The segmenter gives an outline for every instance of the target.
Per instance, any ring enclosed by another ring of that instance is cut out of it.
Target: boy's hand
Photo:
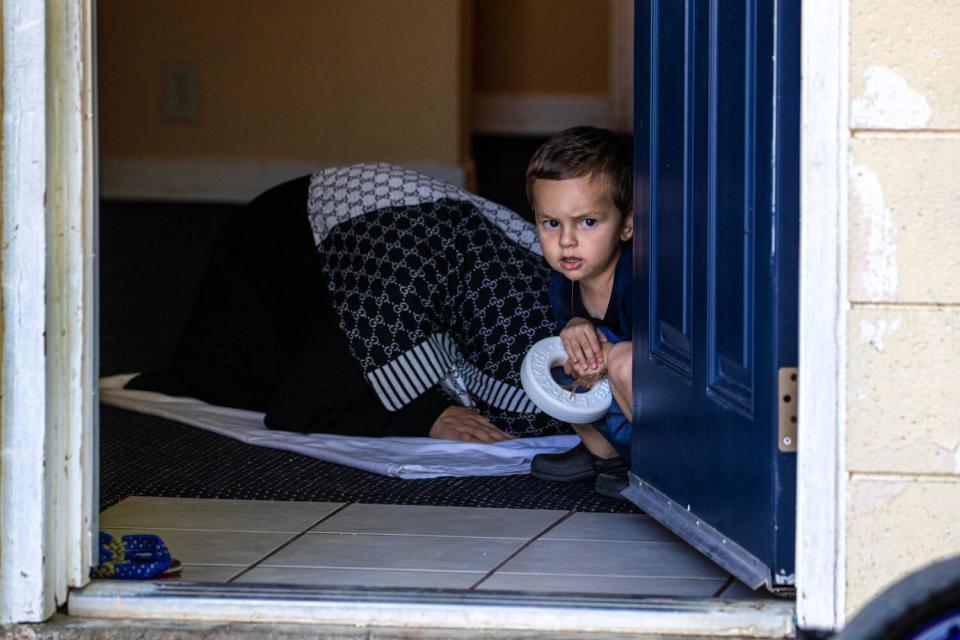
[[[604,353],[602,344],[607,342],[606,337],[594,327],[592,323],[583,318],[573,317],[559,334],[569,359],[569,364],[573,364],[571,370],[565,365],[564,369],[569,374],[573,374],[574,370],[582,372],[598,369],[604,360]]]
[[[513,437],[499,429],[486,418],[470,409],[463,407],[451,405],[441,413],[433,425],[429,433],[430,437],[457,440],[469,442],[490,444],[510,439]]]

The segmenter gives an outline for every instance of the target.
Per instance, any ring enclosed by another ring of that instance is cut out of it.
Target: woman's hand
[[[512,437],[499,429],[483,416],[468,408],[452,405],[442,412],[433,425],[429,433],[430,437],[488,444],[512,439]]]
[[[598,369],[604,360],[604,353],[602,343],[607,343],[607,337],[595,328],[593,324],[584,318],[573,317],[560,332],[560,337],[570,361],[563,369],[569,375],[573,375],[577,372],[585,372]]]

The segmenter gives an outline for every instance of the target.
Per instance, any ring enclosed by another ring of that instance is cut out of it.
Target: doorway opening
[[[191,3],[101,2],[98,7],[101,202],[100,208],[101,304],[100,358],[103,376],[166,369],[198,289],[216,237],[249,199],[267,187],[329,165],[386,159],[446,179],[526,215],[522,173],[530,154],[551,131],[597,117],[597,104],[607,105],[596,124],[618,126],[613,97],[633,72],[617,66],[612,39],[623,36],[622,3],[537,2],[427,3],[396,9],[380,2],[376,16],[363,3],[297,3],[285,17],[266,2],[238,2],[227,21],[219,8]],[[224,439],[196,428],[114,406],[101,409],[101,528],[117,533],[150,530],[161,534],[184,564],[181,580],[238,584],[279,584],[595,595],[634,598],[665,596],[686,599],[759,597],[629,503],[595,496],[589,482],[555,488],[526,477],[400,481]],[[564,38],[578,64],[559,63],[557,51],[507,51],[503,60],[480,46],[537,43],[530,35],[538,27],[567,30],[588,42]],[[549,86],[550,72],[567,70]]]

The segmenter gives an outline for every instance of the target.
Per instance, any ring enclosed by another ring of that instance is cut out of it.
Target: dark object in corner
[[[953,640],[960,638],[960,555],[929,565],[907,576],[886,589],[863,607],[836,637],[836,640]]]

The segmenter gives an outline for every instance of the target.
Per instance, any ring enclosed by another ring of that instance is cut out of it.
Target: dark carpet
[[[101,405],[100,438],[100,505],[101,511],[130,495],[292,501],[363,502],[367,503],[570,510],[589,512],[633,513],[638,511],[630,503],[607,498],[593,492],[593,480],[565,483],[544,482],[527,475],[491,477],[452,477],[418,480],[406,480],[378,475],[288,452],[250,445],[177,422]]]

